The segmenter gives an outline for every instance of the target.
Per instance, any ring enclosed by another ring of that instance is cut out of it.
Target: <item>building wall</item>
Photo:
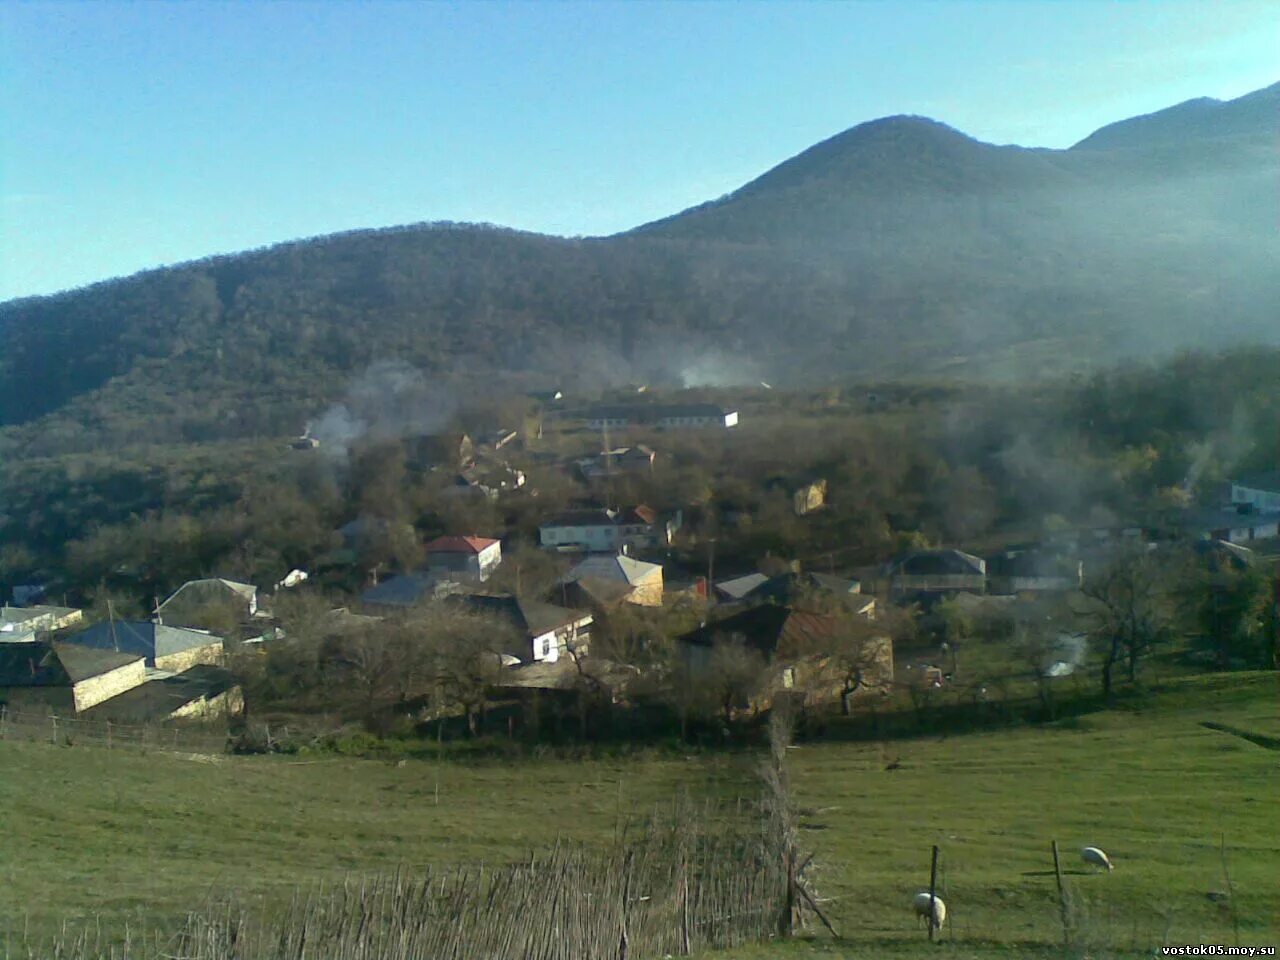
[[[183,705],[169,716],[174,719],[214,719],[242,714],[244,707],[243,692],[239,686],[235,686],[211,698],[202,698]]]
[[[541,528],[542,543],[548,546],[581,545],[591,551],[602,552],[615,552],[618,544],[618,528],[612,525],[588,525],[584,526],[550,526]]]
[[[176,673],[180,673],[194,666],[202,664],[218,665],[222,663],[224,654],[222,640],[207,645],[183,651],[163,657],[156,657],[155,666],[159,669]]]
[[[1258,511],[1268,512],[1274,510],[1280,510],[1280,492],[1258,489],[1236,484],[1232,484],[1232,503],[1252,503]]]
[[[636,585],[634,592],[628,598],[628,602],[643,606],[661,606],[663,601],[663,583],[662,574],[659,569],[642,583]]]
[[[127,691],[146,682],[146,668],[144,660],[140,659],[118,668],[75,684],[72,689],[74,710],[79,712]]]
[[[965,591],[981,593],[985,591],[985,578],[982,574],[972,575],[944,575],[922,576],[894,575],[891,579],[891,588],[894,593]]]

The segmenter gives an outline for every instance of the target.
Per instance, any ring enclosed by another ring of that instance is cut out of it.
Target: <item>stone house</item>
[[[237,623],[245,622],[258,611],[257,587],[253,585],[222,578],[205,578],[186,582],[156,608],[156,622],[170,626],[206,629],[222,626],[225,620],[230,619]]]
[[[21,607],[5,606],[0,607],[0,634],[46,633],[68,628],[83,621],[83,613],[81,609],[44,605]]]
[[[608,581],[626,588],[625,602],[643,606],[660,606],[663,601],[663,570],[660,565],[637,560],[622,554],[607,556],[589,556],[568,572],[562,580],[566,584],[578,581]]]
[[[113,651],[143,657],[147,667],[173,673],[180,673],[198,664],[221,664],[224,654],[223,638],[207,632],[144,621],[102,621],[65,638],[66,644],[106,651]]]
[[[754,710],[763,709],[779,694],[793,691],[803,696],[805,704],[818,704],[838,699],[843,687],[843,678],[831,660],[831,650],[843,626],[841,618],[774,604],[763,604],[730,615],[677,638],[677,649],[695,683],[710,673],[715,646],[721,643],[740,644],[747,650],[757,652],[767,667],[767,677],[757,697],[742,707]],[[863,669],[860,691],[886,690],[893,681],[893,644],[886,636],[866,639],[867,662]]]
[[[75,715],[146,682],[147,674],[144,658],[136,654],[97,649],[60,642],[35,641],[28,643],[0,644],[0,699],[12,710],[41,711],[49,710],[66,715]]]
[[[217,666],[198,665],[179,674],[152,679],[88,708],[83,714],[84,719],[129,723],[143,723],[173,720],[210,720],[240,715],[244,708],[243,693],[230,671]]]

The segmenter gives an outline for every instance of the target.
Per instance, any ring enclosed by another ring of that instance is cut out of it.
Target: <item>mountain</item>
[[[1198,100],[1102,128],[1067,151],[986,144],[931,119],[898,116],[860,124],[791,158],[727,196],[610,238],[564,239],[476,225],[434,224],[335,235],[156,270],[58,295],[0,303],[0,425],[19,448],[33,453],[143,440],[199,440],[287,433],[372,363],[393,359],[464,391],[499,375],[510,383],[597,384],[636,378],[705,381],[758,378],[805,383],[825,378],[939,371],[1029,376],[1132,355],[1277,338],[1279,294],[1277,85],[1229,102]]]

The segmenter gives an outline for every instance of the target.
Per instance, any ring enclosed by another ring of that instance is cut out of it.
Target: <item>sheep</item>
[[[1107,871],[1111,872],[1114,868],[1107,854],[1098,847],[1088,846],[1081,849],[1081,857],[1088,864],[1098,867],[1105,867]]]
[[[930,910],[931,895],[927,890],[914,895],[912,906],[913,910],[919,920],[928,922]],[[932,899],[932,924],[935,929],[940,929],[946,919],[946,907],[941,898],[934,895]]]

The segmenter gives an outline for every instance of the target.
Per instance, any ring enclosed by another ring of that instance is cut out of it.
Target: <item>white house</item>
[[[715,404],[700,404],[669,405],[658,408],[657,425],[666,428],[690,428],[711,427],[730,428],[738,425],[738,411],[727,411]]]
[[[1280,511],[1280,473],[1262,476],[1231,482],[1231,500],[1234,505],[1251,505],[1255,512],[1266,513]]]
[[[486,581],[501,562],[501,546],[499,540],[474,536],[442,536],[425,545],[427,572],[445,579]]]
[[[587,652],[593,617],[591,613],[540,602],[521,599],[508,595],[460,593],[447,597],[446,603],[504,621],[512,627],[511,643],[500,651],[508,665],[536,663],[555,663],[571,651],[580,655]]]
[[[711,427],[730,428],[738,424],[738,411],[727,411],[718,405],[706,403],[685,404],[644,404],[594,407],[584,415],[589,428],[598,430],[623,428],[633,425],[648,425],[664,428],[688,428]]]
[[[655,512],[649,507],[642,505],[625,510],[598,508],[565,511],[549,519],[540,526],[540,540],[543,547],[551,549],[573,549],[616,554],[624,548],[642,548],[656,546],[665,541],[665,532],[658,524]]]

